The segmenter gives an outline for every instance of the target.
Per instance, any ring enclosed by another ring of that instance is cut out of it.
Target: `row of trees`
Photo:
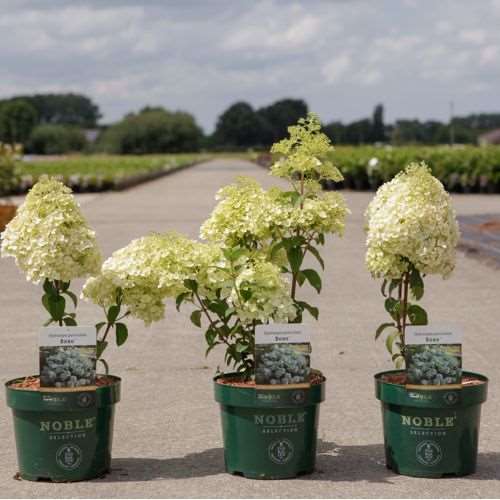
[[[86,149],[121,154],[133,154],[192,151],[202,149],[223,150],[246,149],[265,149],[285,135],[288,126],[307,114],[308,107],[305,101],[300,99],[283,99],[255,110],[248,102],[238,102],[232,105],[219,116],[214,133],[206,136],[191,114],[181,111],[170,111],[160,107],[146,107],[138,112],[128,114],[120,121],[107,127],[98,125],[101,116],[98,106],[89,98],[83,95],[70,93],[65,94],[41,94],[22,96],[0,100],[0,142],[23,144],[26,151],[41,154],[55,154]],[[454,118],[449,124],[436,121],[398,120],[392,124],[384,124],[384,106],[378,103],[371,117],[347,123],[336,121],[325,124],[325,131],[335,144],[347,144],[352,145],[390,142],[396,144],[433,144],[448,143],[451,139],[460,143],[476,143],[479,134],[500,126],[500,114],[479,114]],[[92,144],[87,143],[90,137]]]

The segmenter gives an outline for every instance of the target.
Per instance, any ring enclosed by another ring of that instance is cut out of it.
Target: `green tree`
[[[99,141],[98,148],[110,153],[125,154],[137,154],[175,152],[189,152],[199,150],[203,133],[192,115],[183,111],[171,112],[162,108],[147,107],[136,114],[132,113],[127,115],[124,119],[108,128],[103,134]]]
[[[84,95],[71,93],[64,93],[62,94],[41,94],[18,96],[8,100],[0,101],[0,105],[5,104],[17,100],[22,100],[28,103],[36,110],[37,114],[38,123],[77,125],[84,128],[91,128],[96,126],[98,121],[101,116],[98,106],[88,97]]]
[[[0,129],[1,139],[3,142],[15,144],[18,143],[22,144],[26,143],[33,129],[37,122],[37,113],[34,107],[30,104],[22,99],[15,99],[7,102],[0,106]]]
[[[29,152],[37,154],[61,154],[71,152],[82,151],[85,147],[87,142],[84,134],[80,128],[61,125],[53,125],[47,124],[37,126],[33,131],[27,148]]]
[[[265,136],[263,135],[266,145],[274,143],[283,137],[287,135],[288,127],[298,122],[299,119],[305,117],[308,112],[308,107],[305,101],[301,99],[291,99],[287,99],[279,100],[268,106],[260,108],[257,112],[263,119],[267,123],[263,124]]]
[[[371,142],[384,142],[386,139],[385,129],[384,122],[384,108],[382,104],[378,104],[374,110],[372,122],[372,133]]]
[[[265,135],[266,123],[262,117],[254,111],[251,105],[245,102],[237,102],[224,111],[218,118],[214,135],[214,143],[226,149],[237,148],[246,148],[260,146],[266,143]]]

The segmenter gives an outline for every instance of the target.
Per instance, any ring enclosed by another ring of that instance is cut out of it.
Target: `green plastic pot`
[[[114,384],[98,387],[95,391],[45,392],[12,388],[12,384],[23,380],[23,378],[12,380],[6,383],[7,404],[12,409],[19,470],[20,477],[27,480],[77,481],[86,480],[102,476],[110,469],[115,404],[120,400],[120,378],[110,376]]]
[[[283,479],[313,472],[315,465],[317,431],[319,416],[319,404],[324,400],[325,380],[308,388],[292,389],[257,389],[250,387],[241,387],[218,383],[220,378],[237,378],[236,373],[214,378],[215,399],[220,405],[224,446],[225,467],[227,472],[255,479]]]
[[[488,379],[482,375],[470,372],[463,372],[464,377],[473,377],[483,382],[476,385],[466,385],[459,389],[406,390],[405,386],[384,381],[384,376],[403,373],[400,371],[387,371],[375,375],[376,397],[382,402],[382,410],[386,463],[386,467],[401,475],[431,478],[447,476],[463,476],[473,473],[476,469],[481,405],[487,398]]]

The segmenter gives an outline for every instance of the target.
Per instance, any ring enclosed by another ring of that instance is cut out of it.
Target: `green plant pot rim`
[[[258,388],[250,386],[244,387],[218,383],[219,379],[237,379],[242,377],[237,373],[224,374],[214,377],[214,388],[215,400],[222,405],[240,407],[248,407],[252,408],[266,406],[271,406],[275,408],[293,408],[299,406],[311,406],[321,403],[325,398],[325,387],[326,379],[319,370],[312,370],[317,374],[321,375],[322,379],[321,383],[311,385],[304,388],[294,388],[286,389],[282,386],[278,389],[272,386],[268,389]],[[272,394],[280,397],[269,405],[260,403],[257,398],[257,394],[261,395]]]
[[[463,371],[463,376],[476,378],[483,383],[472,385],[466,385],[461,388],[445,388],[438,386],[434,389],[407,389],[404,385],[388,382],[382,379],[383,376],[401,374],[405,370],[390,370],[388,371],[380,372],[374,375],[376,397],[384,403],[405,406],[424,408],[439,408],[448,407],[457,408],[480,404],[486,401],[487,397],[488,383],[488,377],[474,372]]]
[[[43,391],[29,390],[18,388],[13,388],[12,385],[25,379],[27,377],[20,377],[11,380],[5,383],[6,393],[6,402],[9,407],[16,410],[35,411],[78,411],[91,405],[98,408],[113,405],[120,401],[121,393],[121,378],[111,375],[107,375],[107,377],[113,380],[111,384],[97,387],[95,390],[70,391],[66,392],[58,391]],[[31,377],[38,377],[38,375],[34,375]]]

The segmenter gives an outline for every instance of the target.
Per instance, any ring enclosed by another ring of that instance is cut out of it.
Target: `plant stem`
[[[202,310],[210,324],[211,327],[215,330],[220,331],[217,327],[215,322],[211,317],[206,307],[203,303],[201,299],[201,298],[197,292],[193,292],[193,293],[197,300]],[[222,336],[219,335],[222,340],[227,346],[231,346],[230,342]]]
[[[113,327],[114,323],[107,323],[106,329],[104,333],[103,338],[99,341],[101,342],[105,342],[106,339],[108,334],[112,327]]]
[[[405,332],[407,321],[408,300],[409,278],[409,273],[405,272],[403,276],[402,287],[403,298],[402,299],[402,307],[401,316],[402,320],[401,331],[401,341],[402,347],[401,349],[404,353],[405,347]]]

